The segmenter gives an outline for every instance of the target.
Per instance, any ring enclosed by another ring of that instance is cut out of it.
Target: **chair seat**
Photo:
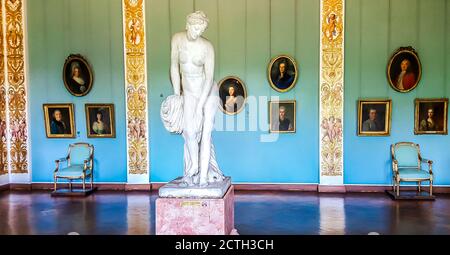
[[[57,177],[82,177],[84,165],[73,165],[68,167],[60,169],[56,174]],[[87,171],[86,174],[87,176],[89,173],[89,171]]]
[[[404,169],[399,169],[399,175],[401,179],[429,179],[430,177],[430,176],[429,172],[423,170],[419,170],[416,168],[406,168]]]

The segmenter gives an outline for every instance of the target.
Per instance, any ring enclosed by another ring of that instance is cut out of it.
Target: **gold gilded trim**
[[[147,111],[148,107],[147,98],[146,73],[146,56],[144,6],[143,0],[123,0],[123,11],[124,17],[123,21],[124,31],[125,63],[126,108],[127,122],[127,165],[129,174],[147,174],[149,166],[148,159],[148,120]]]
[[[321,27],[320,76],[320,172],[320,176],[343,177],[343,125],[344,93],[344,10],[345,0],[321,0]]]
[[[10,161],[11,173],[28,173],[28,140],[27,117],[27,94],[25,80],[25,73],[24,22],[24,0],[6,0],[5,5],[6,22],[5,26],[6,46],[6,61],[7,79],[8,87],[7,91],[8,99],[9,125],[10,135],[9,133],[10,145]]]
[[[5,59],[4,50],[4,31],[3,27],[4,23],[3,21],[4,9],[3,0],[2,0],[0,6],[0,67],[0,175],[8,174],[8,162],[7,155],[8,157],[7,143],[6,120],[7,116],[6,111],[7,111],[6,107],[7,87],[5,80],[5,66],[4,57]]]

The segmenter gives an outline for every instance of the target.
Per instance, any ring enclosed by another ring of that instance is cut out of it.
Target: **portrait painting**
[[[405,93],[411,91],[416,88],[420,81],[422,69],[420,60],[416,51],[411,47],[402,47],[397,50],[393,55],[389,61],[387,71],[387,76],[389,83],[393,89],[399,92]]]
[[[367,100],[358,100],[358,136],[390,136],[391,123],[392,101],[390,100],[382,100],[371,99]]]
[[[268,68],[268,76],[269,82],[272,88],[279,92],[286,92],[292,89],[295,85],[297,81],[298,77],[298,71],[297,64],[293,58],[285,55],[274,57],[271,61]]]
[[[447,122],[448,116],[448,100],[446,97],[441,99],[415,99],[415,125],[414,132],[416,135],[427,134],[446,135],[448,132]]]
[[[85,104],[87,134],[88,138],[115,138],[115,129],[114,108],[114,104]]]
[[[230,115],[234,115],[239,113],[245,108],[245,104],[247,96],[247,93],[245,85],[242,80],[237,77],[233,76],[228,76],[221,80],[218,85],[219,89],[219,96],[221,101],[220,105],[220,109],[226,114]]]
[[[271,133],[296,133],[296,100],[287,100],[285,101],[269,101],[269,127]]]
[[[48,138],[75,138],[75,130],[74,113],[73,104],[44,104],[43,108],[44,110],[44,118],[45,122],[46,134]]]
[[[90,91],[92,87],[93,83],[93,75],[92,70],[87,60],[83,56],[79,55],[70,55],[66,60],[64,65],[63,72],[63,78],[64,84],[66,88],[71,94],[75,96],[80,97],[87,95]]]

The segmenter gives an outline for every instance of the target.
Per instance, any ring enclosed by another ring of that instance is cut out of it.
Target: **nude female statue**
[[[211,134],[213,128],[215,115],[219,105],[218,88],[213,79],[214,71],[214,49],[211,43],[201,36],[208,26],[209,21],[203,12],[198,11],[187,16],[186,31],[175,34],[172,39],[171,46],[171,60],[170,75],[175,95],[167,98],[161,107],[161,116],[165,126],[168,130],[181,133],[185,141],[184,148],[184,172],[183,183],[190,185],[198,185],[205,186],[209,183],[221,181],[225,178],[217,165]]]

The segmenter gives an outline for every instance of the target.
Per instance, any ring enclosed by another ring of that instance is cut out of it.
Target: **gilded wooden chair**
[[[400,182],[417,182],[419,194],[421,191],[421,183],[424,181],[429,181],[429,195],[432,196],[433,174],[432,167],[433,161],[421,157],[420,146],[417,144],[409,142],[401,142],[391,145],[392,166],[393,172],[393,186],[394,192],[398,197],[400,194]],[[423,169],[422,166],[423,162],[428,165],[428,169]]]
[[[56,165],[56,169],[54,171],[54,191],[58,190],[57,189],[57,183],[58,179],[67,179],[69,182],[69,190],[72,191],[72,181],[81,179],[83,186],[83,191],[87,190],[86,189],[86,178],[90,178],[90,185],[91,191],[93,188],[93,161],[94,149],[93,145],[86,143],[76,143],[69,145],[68,155],[64,158],[55,161]],[[67,161],[67,166],[63,168],[60,164]]]

